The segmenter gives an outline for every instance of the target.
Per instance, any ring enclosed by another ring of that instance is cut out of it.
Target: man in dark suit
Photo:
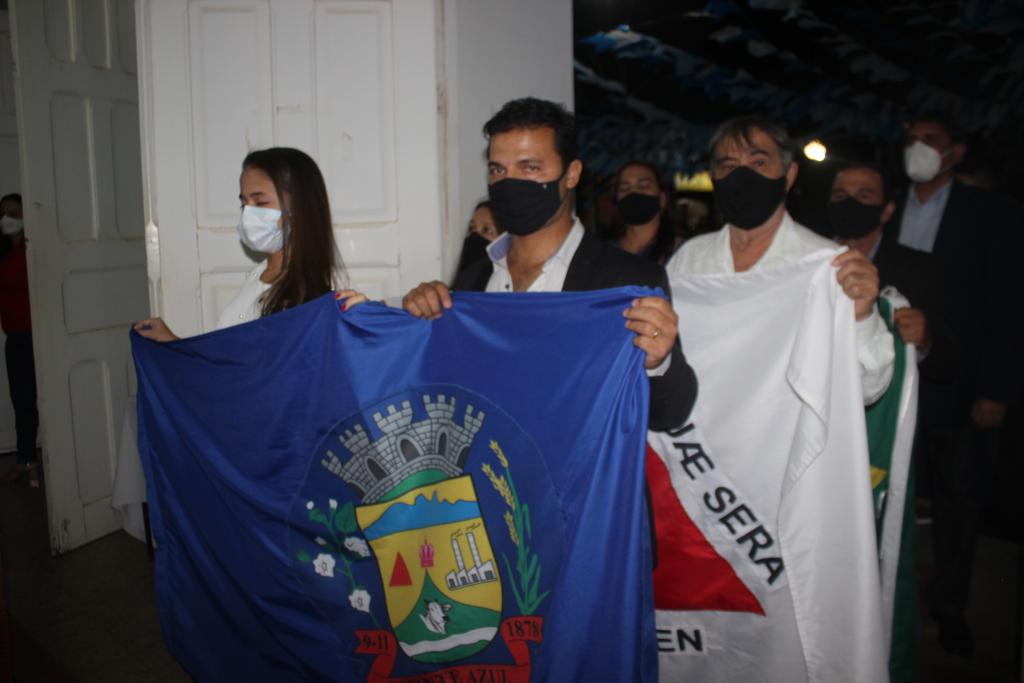
[[[882,170],[873,164],[851,163],[841,168],[833,179],[827,211],[835,240],[860,252],[872,261],[878,270],[881,287],[893,287],[909,301],[910,307],[897,309],[894,313],[894,323],[901,340],[916,347],[921,375],[937,381],[949,381],[955,354],[955,342],[945,314],[946,298],[943,292],[944,283],[937,266],[930,255],[904,246],[893,240],[882,240],[883,229],[896,211],[889,184]]]
[[[938,382],[949,381],[955,350],[955,343],[944,312],[945,298],[941,289],[943,284],[930,255],[882,238],[883,229],[895,211],[887,179],[879,166],[863,163],[850,163],[841,168],[833,178],[827,212],[836,241],[862,253],[876,265],[881,288],[895,288],[911,305],[893,311],[894,330],[902,342],[916,347],[920,377],[927,377]],[[915,576],[916,540],[912,533],[901,538],[899,582],[904,587],[897,589],[897,605],[894,613],[890,675],[894,682],[915,680],[917,613]],[[914,507],[905,509],[904,524],[915,525]],[[907,506],[914,506],[913,488],[908,488]],[[915,478],[915,464],[908,475]]]
[[[946,116],[931,113],[913,120],[906,129],[905,167],[912,184],[907,194],[896,203],[894,229],[886,232],[882,240],[930,253],[943,273],[949,324],[959,347],[947,382],[922,376],[919,406],[919,444],[924,448],[932,486],[935,577],[930,592],[930,609],[939,626],[940,643],[947,651],[968,656],[973,652],[973,638],[963,615],[968,600],[975,538],[991,492],[997,450],[995,436],[1017,387],[1018,373],[1015,329],[1019,322],[1015,259],[1024,222],[1017,207],[999,195],[959,183],[954,178],[954,169],[966,153],[965,136]]]
[[[572,212],[572,189],[578,184],[583,165],[576,157],[574,117],[560,105],[531,97],[507,102],[483,128],[488,141],[488,178],[491,207],[497,223],[508,232],[488,246],[488,256],[459,274],[451,289],[495,292],[578,291],[630,285],[659,287],[670,293],[667,277],[663,268],[607,244],[587,234]],[[637,298],[624,313],[626,327],[635,332],[634,344],[645,352],[651,392],[649,428],[664,431],[684,424],[696,398],[696,377],[682,354],[677,338],[678,318],[667,300],[654,296]],[[421,284],[403,298],[403,307],[413,315],[434,320],[453,304],[446,284],[436,281]]]

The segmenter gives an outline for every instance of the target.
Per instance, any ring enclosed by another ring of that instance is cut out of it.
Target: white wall
[[[443,0],[445,16],[445,64],[448,114],[446,136],[448,178],[447,199],[448,214],[444,226],[444,263],[446,275],[450,276],[456,263],[472,208],[486,193],[485,143],[481,127],[506,101],[520,97],[532,96],[559,102],[573,109],[573,59],[572,0]]]

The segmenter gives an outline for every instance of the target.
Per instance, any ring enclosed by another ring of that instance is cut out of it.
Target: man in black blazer
[[[973,650],[973,638],[963,615],[968,600],[975,538],[991,492],[997,450],[995,436],[1018,386],[1018,355],[1015,332],[1020,322],[1016,260],[1024,224],[1019,208],[1001,196],[956,182],[953,171],[966,152],[965,137],[949,119],[940,114],[928,114],[911,122],[907,130],[904,165],[912,183],[907,195],[897,201],[893,228],[882,240],[930,253],[942,271],[950,327],[959,345],[947,382],[922,376],[919,418],[919,443],[922,436],[931,478],[934,520],[933,533],[935,576],[930,592],[930,609],[939,626],[940,642],[948,651],[968,656]]]
[[[631,285],[658,287],[670,294],[667,276],[661,267],[620,250],[587,234],[572,212],[572,190],[579,181],[583,165],[576,157],[575,128],[572,115],[559,104],[533,98],[509,101],[483,128],[488,140],[488,175],[490,204],[497,223],[508,232],[489,246],[488,257],[480,260],[459,274],[451,289],[479,291],[579,291]],[[646,353],[645,365],[650,379],[650,429],[667,430],[683,425],[696,399],[696,377],[683,356],[677,337],[678,319],[669,302],[659,297],[640,297],[625,312],[625,326],[635,333],[634,344]],[[436,281],[420,284],[403,298],[403,308],[415,316],[433,320],[453,305],[446,284]]]
[[[895,205],[890,196],[890,186],[882,170],[873,164],[853,162],[844,166],[834,176],[827,211],[835,240],[860,252],[872,261],[878,270],[880,287],[893,287],[909,301],[910,307],[897,309],[894,313],[894,323],[901,340],[916,347],[921,376],[940,381],[950,381],[956,346],[945,310],[944,282],[939,269],[930,255],[882,238],[884,227],[894,214]]]

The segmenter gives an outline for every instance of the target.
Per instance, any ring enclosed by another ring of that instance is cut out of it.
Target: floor
[[[164,649],[154,604],[153,569],[142,544],[121,531],[59,558],[49,554],[44,495],[22,484],[0,488],[0,547],[6,569],[12,631],[15,682],[171,683],[190,680]],[[934,627],[925,620],[919,652],[919,681],[926,683],[1001,683],[1020,680],[1021,614],[1021,549],[1019,544],[985,536],[978,547],[972,606],[968,615],[976,637],[977,651],[971,660],[948,655],[937,645]],[[927,557],[928,526],[921,526],[922,557]],[[12,457],[0,457],[0,473],[14,464]],[[927,575],[927,564],[922,562],[921,571]]]
[[[936,628],[930,620],[923,620],[923,637],[918,646],[918,680],[924,683],[1010,683],[1023,681],[1020,665],[1021,643],[1021,581],[1022,559],[1021,546],[1017,543],[990,537],[982,537],[976,551],[974,580],[967,617],[974,635],[976,651],[970,660],[948,654],[938,645]],[[919,558],[927,558],[930,551],[928,527],[922,526],[920,530]],[[929,573],[929,568],[919,560],[919,575]]]
[[[3,553],[10,609],[14,679],[20,683],[104,682],[167,683],[190,681],[164,647],[155,608],[153,566],[147,557],[144,545],[121,531],[60,557],[50,556],[44,495],[41,489],[30,490],[25,482],[0,488],[0,549]],[[13,466],[13,457],[0,458],[0,473]]]

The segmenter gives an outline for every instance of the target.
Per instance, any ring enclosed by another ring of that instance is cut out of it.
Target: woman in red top
[[[11,401],[14,409],[17,439],[17,461],[15,466],[0,478],[1,483],[13,483],[27,475],[32,488],[39,488],[39,476],[36,446],[39,419],[36,403],[36,387],[29,301],[26,250],[22,219],[22,202],[19,194],[9,194],[0,199],[0,310],[0,323],[6,336],[5,355]]]

